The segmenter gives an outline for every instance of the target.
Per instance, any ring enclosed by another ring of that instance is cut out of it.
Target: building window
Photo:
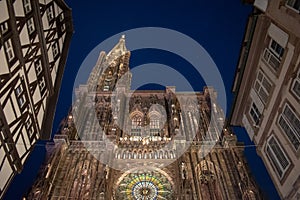
[[[52,49],[53,57],[54,59],[57,55],[58,57],[59,51],[59,47],[57,42],[56,41],[53,45],[52,43]]]
[[[280,127],[287,137],[292,144],[295,149],[298,150],[300,145],[300,121],[298,117],[294,111],[292,110],[288,104],[286,104],[283,111],[280,116],[279,119],[278,123]]]
[[[25,123],[25,127],[27,131],[29,138],[33,135],[34,131],[34,129],[32,121],[32,118],[31,115]]]
[[[24,104],[25,106],[26,100],[24,94],[23,86],[20,84],[16,87],[15,92],[15,94],[17,98],[18,103],[21,109],[22,107],[23,109]]]
[[[48,22],[51,22],[54,18],[54,12],[53,5],[50,5],[47,9],[46,11],[47,15]]]
[[[263,59],[276,71],[277,71],[280,65],[281,60],[284,53],[284,48],[278,44],[275,40],[271,39],[269,46],[269,47],[264,50]]]
[[[44,90],[46,85],[45,80],[45,79],[43,76],[39,82],[39,86],[41,91],[43,91]]]
[[[141,132],[142,118],[140,115],[136,115],[132,118],[131,131],[131,135],[134,136],[141,136]]]
[[[39,59],[35,61],[35,66],[36,74],[37,76],[41,74],[42,70],[41,60]]]
[[[32,9],[31,5],[30,0],[23,0],[23,3],[25,14],[29,13]]]
[[[156,116],[151,116],[150,119],[150,125],[149,123],[150,129],[150,135],[153,136],[158,136],[159,132],[159,127],[160,129],[159,125],[160,127],[159,118]]]
[[[65,30],[65,25],[63,21],[64,21],[64,15],[62,12],[59,16],[59,20],[61,24],[61,32],[64,32]]]
[[[59,20],[61,23],[64,19],[64,14],[62,12],[59,16]]]
[[[6,33],[8,30],[8,23],[6,22],[4,22],[0,24],[0,30],[2,34]]]
[[[65,24],[63,22],[61,25],[61,32],[64,32],[65,30]]]
[[[10,39],[4,42],[4,44],[5,50],[7,55],[8,61],[12,61],[14,57],[14,53],[11,41],[11,39]]]
[[[19,84],[15,90],[16,94],[17,98],[18,97],[23,93],[23,88],[21,84],[20,85]]]
[[[286,6],[287,4],[287,6],[293,8],[291,9],[298,11],[296,12],[300,12],[300,0],[287,0]]]
[[[28,130],[29,139],[30,138],[31,138],[34,132],[34,129],[32,125]]]
[[[278,44],[275,40],[271,39],[270,43],[269,48],[277,57],[281,59],[283,55],[284,51],[284,48]]]
[[[20,108],[23,108],[24,104],[25,106],[26,101],[23,95],[19,97],[18,100],[18,101]]]
[[[292,85],[291,90],[296,96],[299,100],[300,98],[300,70],[299,68],[297,76],[294,80]]]
[[[258,109],[255,103],[253,101],[249,112],[249,113],[252,118],[252,120],[253,120],[255,124],[253,125],[258,125],[260,120],[261,114]]]
[[[35,29],[33,17],[31,17],[27,22],[28,33],[31,34],[35,31]]]
[[[30,116],[29,119],[25,122],[25,126],[27,130],[29,130],[32,124],[32,120]]]
[[[268,139],[267,143],[266,148],[265,150],[268,158],[272,165],[274,169],[278,175],[280,179],[282,178],[284,174],[287,170],[290,165],[290,161],[289,160],[278,141],[277,140],[274,136],[272,136]]]
[[[258,71],[258,72],[255,83],[254,84],[254,88],[260,98],[265,105],[267,103],[270,92],[271,92],[272,84],[263,73],[262,71]]]

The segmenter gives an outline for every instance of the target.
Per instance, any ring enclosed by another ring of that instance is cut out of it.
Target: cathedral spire
[[[107,55],[107,60],[110,60],[111,61],[120,56],[125,54],[128,51],[125,44],[125,35],[122,35],[119,41],[114,47]]]

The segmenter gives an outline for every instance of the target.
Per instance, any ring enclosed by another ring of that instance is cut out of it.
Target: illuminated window
[[[160,122],[158,117],[154,115],[150,117],[150,125],[149,123],[150,129],[150,135],[153,136],[158,136],[159,132],[160,125],[159,121]]]
[[[132,119],[131,130],[131,135],[134,136],[141,136],[141,132],[142,118],[140,115],[135,115],[135,117],[134,115]]]

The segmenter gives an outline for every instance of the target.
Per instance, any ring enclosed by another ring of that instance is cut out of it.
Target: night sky
[[[221,0],[214,1],[194,0],[176,1],[178,0],[168,1],[159,0],[145,1],[136,0],[128,1],[92,1],[66,0],[73,13],[74,33],[71,44],[60,93],[53,128],[53,133],[57,132],[60,121],[65,117],[71,105],[72,99],[72,91],[77,72],[87,55],[100,43],[111,36],[130,29],[142,27],[162,27],[178,31],[190,37],[198,42],[209,54],[217,66],[221,74],[226,87],[227,103],[227,114],[229,113],[230,105],[232,100],[231,89],[248,15],[252,12],[252,6],[248,5],[243,5],[240,0],[231,0],[227,1]],[[146,63],[159,63],[174,67],[188,79],[195,90],[202,91],[204,84],[200,77],[194,76],[193,70],[189,63],[174,54],[165,51],[150,49],[145,49],[131,52],[130,67],[134,67]],[[22,174],[16,176],[4,199],[21,199],[22,195],[27,192],[34,180],[45,154],[45,140],[37,143],[36,147],[27,161]],[[240,141],[244,141],[246,145],[245,152],[250,168],[266,199],[279,199],[276,191],[265,169],[261,160],[256,154],[255,148],[252,146],[246,147],[252,144],[244,130],[240,128],[235,128],[235,131]]]

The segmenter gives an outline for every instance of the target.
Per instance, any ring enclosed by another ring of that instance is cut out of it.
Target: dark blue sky
[[[74,34],[72,40],[62,85],[55,118],[53,132],[56,132],[61,119],[66,115],[71,105],[72,99],[72,92],[73,86],[77,72],[83,61],[90,51],[105,39],[120,32],[135,28],[144,27],[160,27],[172,29],[183,33],[194,39],[206,49],[218,67],[225,84],[227,97],[227,114],[229,109],[232,98],[231,93],[231,87],[242,41],[248,16],[252,10],[252,6],[242,4],[240,0],[230,0],[226,1],[222,0],[213,1],[201,0],[169,1],[159,0],[143,1],[139,0],[125,1],[117,1],[113,0],[101,1],[92,0],[88,1],[66,0],[67,4],[72,8],[74,25]],[[195,90],[202,90],[204,84],[198,77],[194,77],[191,69],[185,61],[170,53],[157,50],[139,50],[132,53],[130,60],[130,65],[135,66],[146,63],[152,62],[161,63],[178,69],[190,82]],[[43,160],[45,151],[44,142],[39,142],[26,164],[22,174],[16,176],[11,187],[6,194],[5,199],[20,199],[22,195],[26,192],[34,180],[39,166]],[[254,147],[248,147],[245,151],[251,170],[267,199],[279,199],[276,191],[259,157],[257,157]],[[239,139],[246,142],[244,144],[252,144],[243,129],[235,129]]]

